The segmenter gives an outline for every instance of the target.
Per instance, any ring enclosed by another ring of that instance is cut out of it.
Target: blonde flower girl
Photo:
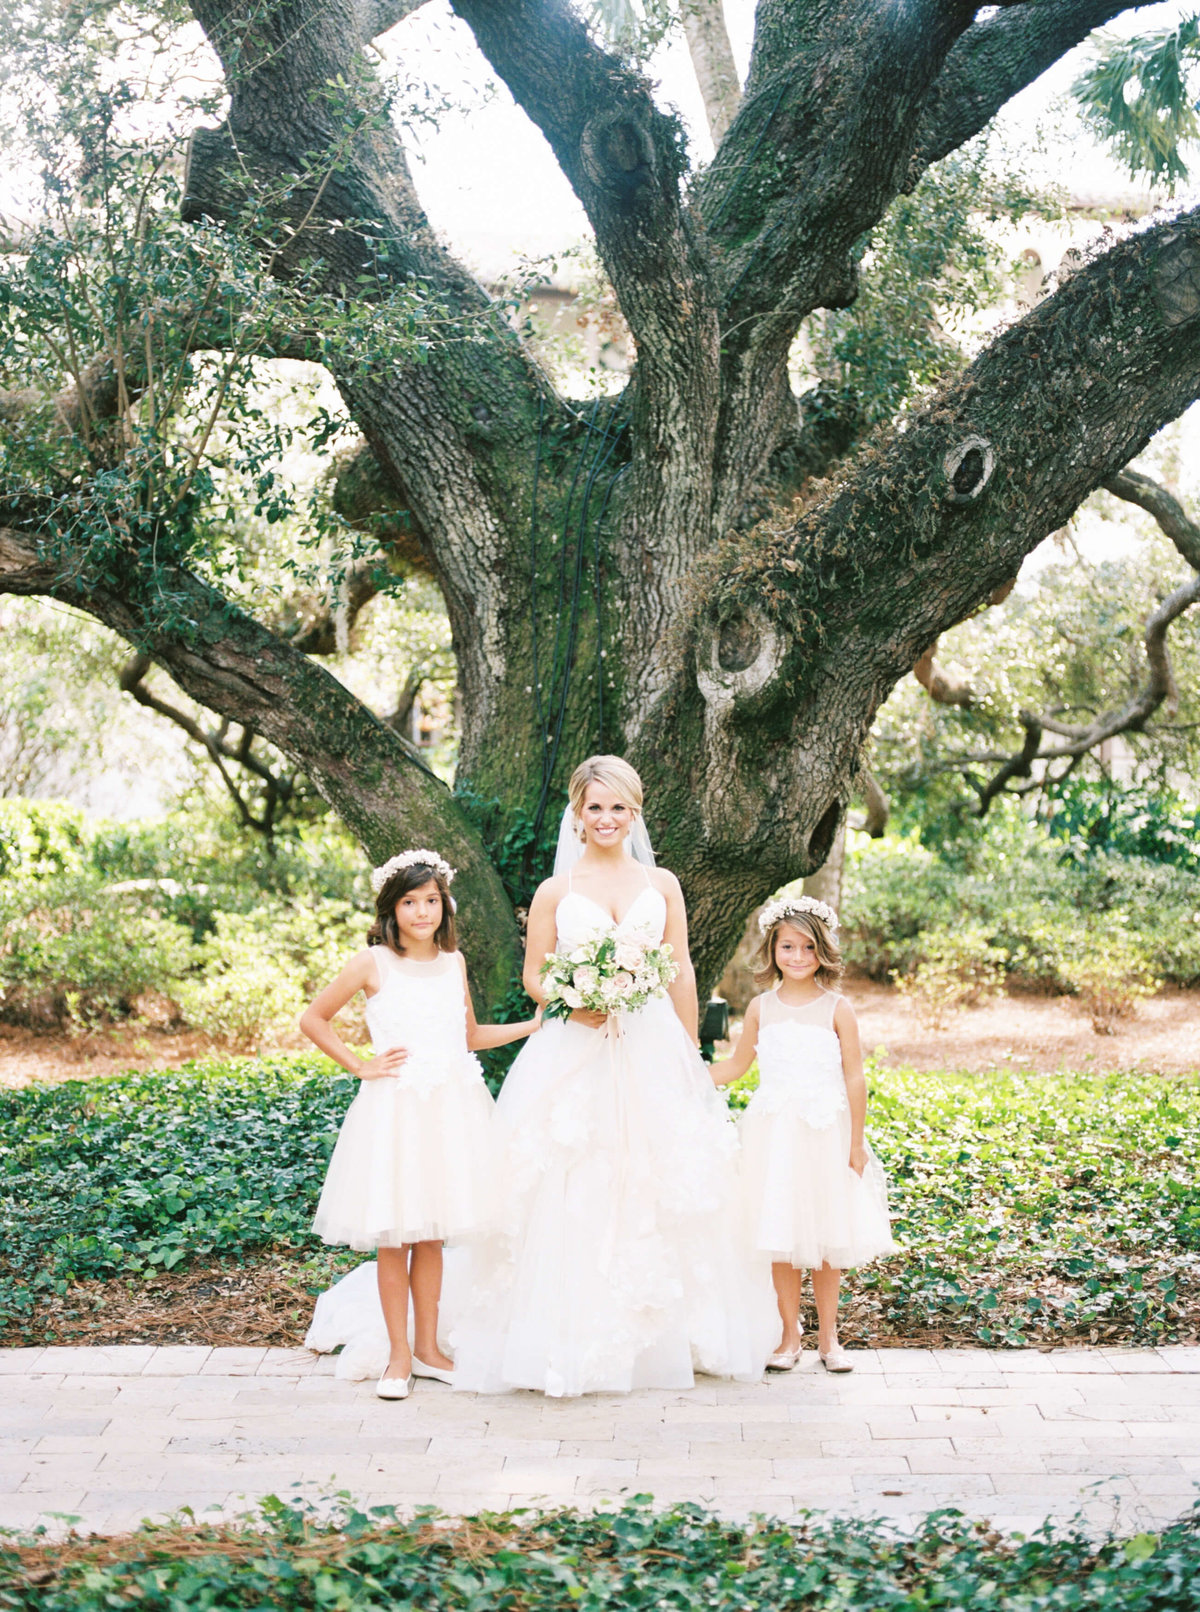
[[[746,1074],[757,1054],[760,1083],[740,1121],[744,1191],[753,1249],[770,1257],[782,1328],[781,1345],[768,1362],[768,1369],[791,1370],[801,1353],[800,1304],[804,1269],[810,1269],[818,1319],[820,1360],[829,1372],[852,1371],[852,1360],[837,1342],[837,1310],[842,1272],[893,1250],[884,1173],[863,1135],[867,1095],[856,1021],[849,1003],[834,990],[842,971],[836,938],[837,916],[824,902],[801,896],[780,898],[763,909],[758,923],[764,939],[756,961],[756,981],[771,986],[749,1003],[741,1036],[732,1057],[713,1066],[713,1080],[724,1086]]]
[[[303,1014],[299,1026],[317,1046],[362,1082],[339,1131],[313,1224],[324,1242],[377,1251],[377,1262],[362,1265],[320,1297],[306,1344],[321,1353],[343,1346],[339,1375],[373,1375],[383,1366],[376,1393],[389,1400],[409,1397],[414,1375],[453,1382],[453,1364],[437,1343],[443,1242],[481,1234],[491,1214],[492,1101],[473,1050],[506,1044],[536,1031],[540,1017],[514,1025],[478,1025],[472,1008],[464,960],[456,948],[452,869],[435,851],[403,851],[372,873],[377,909],[366,949],[356,954]],[[364,1061],[346,1046],[331,1022],[360,989],[367,995],[366,1014],[374,1055]],[[408,1337],[410,1297],[414,1324],[413,1347]]]

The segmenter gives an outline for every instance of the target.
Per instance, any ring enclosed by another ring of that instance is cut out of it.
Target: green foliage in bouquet
[[[598,936],[567,953],[557,953],[547,958],[539,971],[546,994],[545,1018],[565,1018],[580,1009],[608,1014],[639,1009],[654,997],[662,997],[678,972],[669,943],[653,947],[633,934],[626,936],[610,933]]]

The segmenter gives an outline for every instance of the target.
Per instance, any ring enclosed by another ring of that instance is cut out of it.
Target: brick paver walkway
[[[806,1355],[804,1369],[751,1387],[703,1379],[691,1393],[651,1392],[554,1402],[528,1393],[483,1399],[424,1382],[406,1403],[381,1403],[369,1384],[346,1384],[304,1350],[127,1346],[0,1350],[0,1527],[25,1528],[53,1513],[73,1514],[89,1529],[119,1531],[184,1506],[242,1511],[264,1494],[346,1489],[364,1504],[435,1504],[452,1513],[517,1505],[586,1504],[646,1491],[663,1503],[688,1498],[735,1516],[813,1508],[913,1516],[946,1503],[1021,1531],[1079,1510],[1094,1524],[1153,1528],[1191,1504],[1200,1475],[1200,1349],[1009,1351],[857,1351],[854,1376],[829,1377]]]

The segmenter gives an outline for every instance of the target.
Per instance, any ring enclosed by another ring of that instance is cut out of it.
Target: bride
[[[697,1001],[682,894],[676,877],[655,865],[641,817],[642,787],[636,771],[620,758],[599,755],[584,762],[572,776],[553,877],[538,887],[529,912],[524,985],[536,1002],[544,1001],[539,971],[545,958],[607,931],[671,944],[680,970],[667,998],[609,1017],[581,1010],[545,1026],[514,1061],[497,1103],[497,1177],[503,1189],[494,1234],[473,1250],[461,1314],[450,1323],[455,1388],[489,1392],[525,1387],[556,1396],[647,1387],[680,1389],[692,1386],[694,1370],[751,1381],[759,1378],[777,1326],[767,1268],[752,1264],[740,1233],[735,1130],[696,1050]]]

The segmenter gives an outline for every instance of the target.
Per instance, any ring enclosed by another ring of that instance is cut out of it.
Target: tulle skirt
[[[779,1326],[766,1261],[752,1257],[738,1210],[737,1133],[669,1002],[659,1000],[596,1031],[570,1022],[551,1023],[530,1040],[512,1068],[497,1104],[497,1168],[502,1187],[493,1235],[466,1249],[466,1293],[461,1309],[447,1298],[446,1311],[459,1388],[490,1392],[526,1387],[556,1396],[647,1387],[688,1388],[696,1372],[757,1380]]]
[[[848,1166],[851,1131],[849,1113],[844,1109],[831,1125],[817,1129],[788,1107],[770,1109],[753,1099],[740,1120],[743,1191],[749,1240],[754,1249],[774,1262],[789,1263],[798,1268],[817,1268],[826,1263],[838,1270],[852,1268],[895,1250],[890,1228],[886,1180],[880,1163],[868,1145],[868,1163],[861,1177]]]
[[[493,1102],[473,1057],[463,1057],[462,1066],[434,1079],[402,1076],[362,1082],[342,1124],[318,1204],[313,1228],[324,1241],[364,1251],[427,1240],[458,1240],[481,1233],[491,1222],[493,1201]]]

